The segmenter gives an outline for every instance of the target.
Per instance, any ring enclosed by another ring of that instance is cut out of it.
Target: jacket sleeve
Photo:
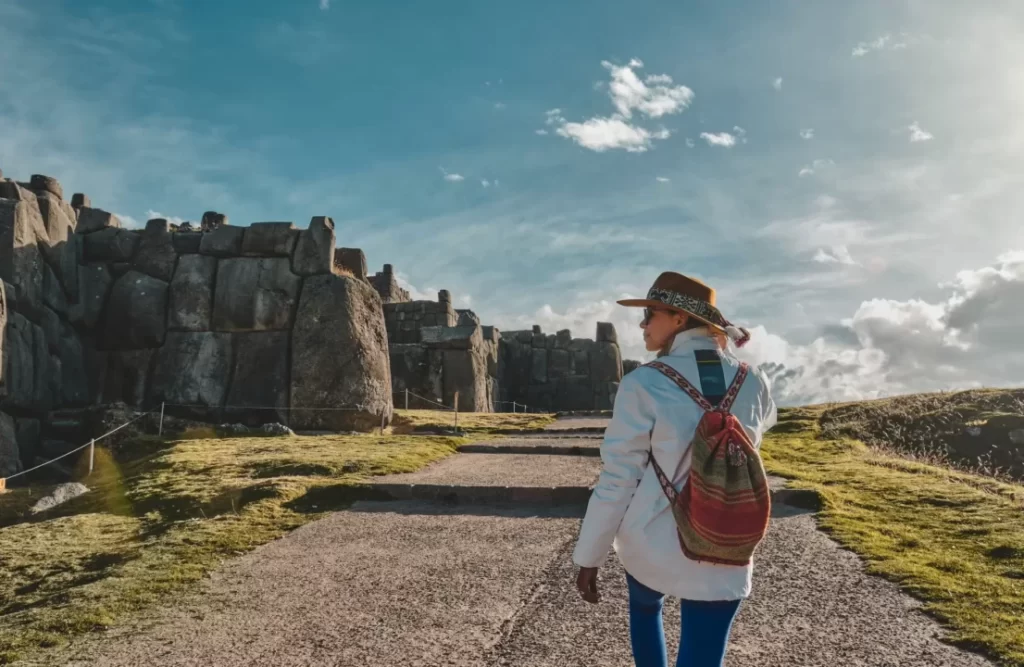
[[[622,378],[614,400],[612,419],[606,429],[601,449],[603,467],[590,499],[573,555],[573,560],[579,567],[600,567],[605,559],[646,466],[655,416],[652,399],[638,380],[639,373],[634,371]]]

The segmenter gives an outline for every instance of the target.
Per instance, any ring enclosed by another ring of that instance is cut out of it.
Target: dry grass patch
[[[781,411],[779,427],[767,436],[763,448],[766,465],[772,473],[792,479],[791,486],[816,490],[824,502],[819,524],[839,542],[865,558],[869,570],[893,580],[925,602],[925,609],[950,627],[953,641],[962,646],[979,650],[1005,665],[1024,665],[1024,486],[882,453],[853,439],[832,439],[822,436],[818,423],[823,409],[807,408]]]
[[[556,418],[553,414],[517,413],[458,413],[458,430],[470,434],[496,434],[526,430],[540,430],[554,422]],[[405,434],[426,431],[443,431],[455,429],[455,415],[454,411],[430,410],[396,410],[392,424],[392,432]]]
[[[107,627],[131,613],[161,600],[202,578],[226,558],[240,555],[353,500],[353,486],[373,476],[416,470],[453,453],[464,439],[367,435],[183,440],[171,443],[142,438],[114,459],[106,450],[97,449],[96,472],[85,481],[92,491],[40,518],[0,528],[0,665],[62,644],[75,635]],[[16,521],[44,490],[20,490],[0,496],[0,515]]]

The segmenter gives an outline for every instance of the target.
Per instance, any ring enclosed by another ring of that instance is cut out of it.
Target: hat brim
[[[685,314],[711,327],[716,330],[724,332],[724,328],[711,322],[704,318],[685,309],[669,305],[661,301],[645,299],[626,299],[617,301],[618,304],[629,307],[653,307],[671,310]]]

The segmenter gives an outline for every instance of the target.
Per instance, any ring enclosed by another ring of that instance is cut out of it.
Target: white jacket
[[[574,564],[583,567],[600,567],[613,545],[625,570],[645,586],[670,596],[692,600],[734,600],[750,596],[752,566],[730,566],[689,560],[682,552],[669,503],[648,460],[648,453],[653,447],[654,456],[678,490],[685,484],[690,466],[689,445],[702,414],[700,407],[671,380],[655,369],[640,367],[624,376],[616,394],[612,416],[601,446],[603,468],[591,497],[573,555]],[[759,449],[763,433],[775,424],[777,416],[768,381],[761,371],[751,368],[731,410]],[[669,354],[658,359],[679,371],[699,390],[700,384],[694,350],[719,348],[717,340],[705,327],[678,334]],[[740,363],[727,349],[721,353],[726,385],[731,384]]]

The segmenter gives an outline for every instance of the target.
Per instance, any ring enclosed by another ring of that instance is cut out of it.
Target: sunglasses
[[[663,308],[645,307],[643,311],[643,315],[642,324],[647,324],[653,316],[655,312],[665,312],[668,310]]]

